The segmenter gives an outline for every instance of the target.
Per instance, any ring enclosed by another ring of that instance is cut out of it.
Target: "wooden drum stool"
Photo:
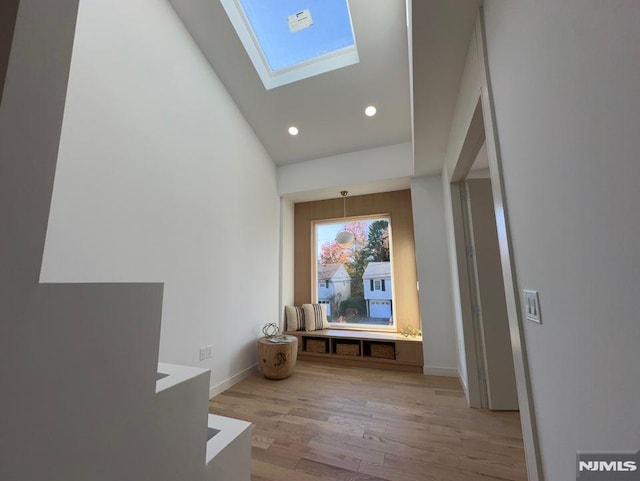
[[[293,336],[284,336],[288,342],[273,342],[268,339],[263,337],[258,340],[258,354],[260,366],[265,377],[271,379],[284,379],[291,375],[296,363],[298,343],[297,337]]]

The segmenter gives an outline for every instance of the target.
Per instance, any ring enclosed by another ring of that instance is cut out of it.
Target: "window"
[[[220,0],[226,12],[266,89],[272,88],[357,63],[359,59],[347,0],[289,0],[285,2],[278,0]]]
[[[391,232],[391,224],[389,216],[380,215],[346,219],[339,221],[318,221],[314,223],[315,243],[315,271],[312,285],[318,286],[315,295],[315,301],[327,305],[328,319],[332,327],[356,327],[384,329],[394,328],[393,313],[391,251],[392,247]],[[344,248],[340,247],[335,240],[337,233],[343,230],[348,230],[354,234],[354,241],[351,246]],[[332,283],[332,290],[322,288]]]

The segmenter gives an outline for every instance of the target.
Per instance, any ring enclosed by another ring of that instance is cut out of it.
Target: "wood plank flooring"
[[[288,379],[273,381],[256,374],[210,400],[210,412],[253,422],[252,481],[389,481],[527,481],[518,413],[469,409],[457,379],[361,368],[353,368],[299,361],[293,375]]]

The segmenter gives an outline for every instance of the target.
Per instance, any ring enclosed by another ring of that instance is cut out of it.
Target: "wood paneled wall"
[[[389,214],[391,218],[392,234],[392,265],[394,278],[394,315],[398,329],[408,325],[419,329],[420,325],[416,262],[411,197],[410,189],[392,192],[350,197],[346,199],[347,217],[383,214]],[[343,198],[332,199],[295,204],[295,232],[294,301],[297,306],[312,301],[312,257],[313,221],[342,218],[343,214]]]

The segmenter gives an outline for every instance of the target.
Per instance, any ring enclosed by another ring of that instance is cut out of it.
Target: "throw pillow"
[[[329,328],[326,312],[326,306],[323,304],[303,304],[302,308],[304,309],[305,321],[305,331],[312,331]]]
[[[292,306],[285,306],[286,330],[288,332],[296,331],[300,331],[305,329],[305,313],[302,307]]]

